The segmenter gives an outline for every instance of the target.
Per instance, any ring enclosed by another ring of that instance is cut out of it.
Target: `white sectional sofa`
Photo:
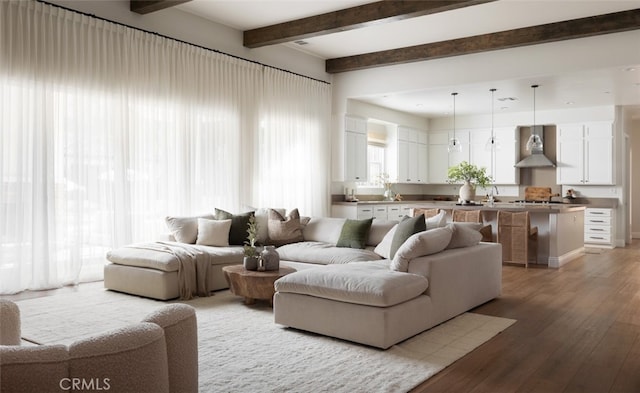
[[[209,290],[214,291],[229,288],[221,268],[228,265],[241,264],[243,259],[243,248],[239,246],[218,247],[194,244],[183,244],[175,241],[173,236],[165,236],[161,242],[129,245],[111,251],[106,255],[109,262],[104,269],[104,288],[127,293],[162,300],[174,299],[180,296],[178,271],[180,266],[179,258],[170,249],[175,247],[192,249],[202,253],[209,257],[210,266],[208,270]],[[396,221],[375,220],[371,228],[368,243],[371,249],[365,250],[334,247],[338,238],[345,219],[339,218],[311,218],[307,224],[301,229],[304,242],[298,242],[282,246],[278,248],[283,264],[293,267],[299,270],[334,263],[378,260],[383,258],[372,251],[373,246],[377,245],[388,231],[395,225]]]
[[[281,264],[295,268],[296,272],[282,277],[275,283],[274,310],[275,323],[381,348],[386,348],[497,297],[501,294],[502,250],[501,244],[480,242],[482,235],[468,223],[457,223],[413,235],[399,247],[394,258],[389,258],[388,241],[393,238],[397,221],[373,220],[364,249],[337,246],[346,219],[313,217],[301,229],[303,240],[278,247]],[[145,245],[130,247],[109,254],[111,263],[105,267],[105,288],[160,299],[178,298],[178,263],[172,254],[151,252],[154,247]],[[213,285],[211,291],[227,287],[220,268],[228,264],[242,263],[242,248],[189,245],[210,257],[211,268],[207,273]]]

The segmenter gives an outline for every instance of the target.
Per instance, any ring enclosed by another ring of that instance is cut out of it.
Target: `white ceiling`
[[[628,1],[604,0],[501,0],[495,2],[429,15],[306,39],[307,44],[302,46],[294,43],[283,44],[324,59],[428,43],[590,16],[640,8],[640,0]],[[635,106],[633,117],[640,117],[640,63],[620,65],[611,58],[611,67],[597,70],[587,69],[581,72],[541,76],[518,80],[502,80],[405,93],[390,91],[383,95],[357,98],[374,104],[428,117],[448,116],[452,106],[451,91],[458,92],[456,112],[460,114],[481,114],[490,111],[490,88],[496,88],[495,99],[511,97],[516,101],[495,101],[495,111],[525,112],[532,108],[533,92],[530,85],[535,83],[541,85],[536,91],[536,104],[537,108],[587,107],[607,105]],[[262,0],[193,0],[176,7],[183,10],[239,30],[247,30],[373,2],[369,0],[317,1],[307,0],[274,1]],[[628,49],[640,53],[640,42],[637,47]]]

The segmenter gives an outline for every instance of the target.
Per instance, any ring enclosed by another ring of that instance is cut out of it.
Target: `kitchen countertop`
[[[337,205],[355,206],[362,205],[412,205],[430,208],[457,209],[478,209],[486,211],[511,210],[528,211],[534,213],[562,213],[580,211],[584,210],[587,205],[581,204],[524,204],[503,202],[495,203],[492,207],[487,204],[479,205],[458,205],[452,201],[367,201],[363,202],[333,202]]]
[[[496,202],[493,207],[484,202],[482,206],[478,205],[472,205],[468,206],[462,205],[457,205],[457,202],[451,201],[425,200],[387,201],[365,201],[349,202],[343,201],[333,202],[334,205],[354,206],[363,205],[420,205],[444,208],[480,208],[484,210],[523,209],[534,211],[555,210],[564,210],[575,207],[592,208],[616,208],[618,200],[614,198],[594,198],[587,200],[583,199],[579,200],[586,203],[564,203],[542,204],[523,204],[506,202]]]

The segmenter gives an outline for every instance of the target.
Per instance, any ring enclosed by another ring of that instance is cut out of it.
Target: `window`
[[[368,162],[368,181],[364,185],[368,187],[381,187],[378,183],[379,176],[387,171],[386,170],[385,153],[386,149],[384,145],[378,143],[370,142],[368,144],[367,158]]]

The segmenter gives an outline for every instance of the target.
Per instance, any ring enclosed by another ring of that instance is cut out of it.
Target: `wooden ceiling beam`
[[[442,12],[474,5],[491,2],[496,0],[387,0],[366,4],[332,12],[250,30],[244,31],[243,43],[245,47],[254,48],[324,35],[336,32],[343,31],[420,16]]]
[[[529,27],[433,43],[326,60],[326,73],[337,73],[390,65],[429,60],[532,45],[594,36],[640,29],[640,9],[631,10]]]
[[[142,15],[157,11],[187,2],[191,0],[130,0],[130,10],[137,13]]]

